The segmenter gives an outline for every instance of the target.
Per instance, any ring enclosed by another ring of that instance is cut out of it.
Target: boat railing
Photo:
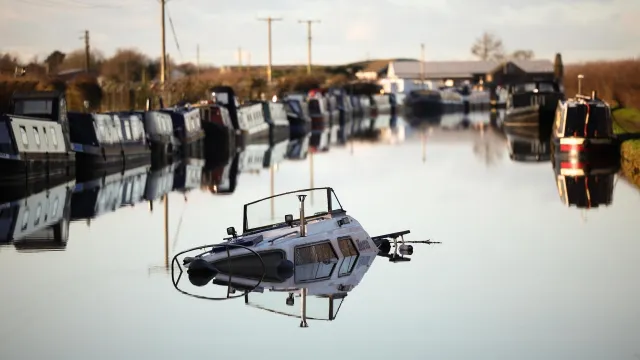
[[[272,239],[268,240],[268,243],[272,244],[272,246],[275,241],[282,239],[291,235],[299,235],[299,231],[292,231],[278,236]]]

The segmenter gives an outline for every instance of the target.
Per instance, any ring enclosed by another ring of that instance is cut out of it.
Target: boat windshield
[[[297,195],[306,195],[304,204],[305,218],[310,219],[326,215],[334,211],[341,211],[343,210],[332,188],[316,188],[295,191],[279,194],[244,205],[244,222],[243,231],[244,233],[276,227],[286,224],[285,219],[285,215],[292,215],[295,222],[300,219],[300,202]]]

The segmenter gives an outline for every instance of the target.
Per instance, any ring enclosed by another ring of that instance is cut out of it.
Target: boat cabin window
[[[38,129],[34,127],[33,130],[36,146],[40,147],[41,143],[39,134]]]
[[[54,127],[52,125],[50,128],[50,134],[53,145],[57,148],[58,146],[57,135]]]
[[[47,132],[45,127],[42,128],[42,129],[44,141],[46,146],[48,146],[49,142]]]
[[[33,99],[31,100],[20,100],[15,102],[15,113],[19,115],[53,115],[53,100],[45,100]]]
[[[331,277],[336,265],[338,258],[329,241],[325,242],[300,246],[295,249],[295,282],[302,282],[317,281]]]
[[[328,215],[334,211],[343,211],[337,197],[331,188],[315,188],[284,193],[249,203],[244,206],[244,232],[258,231],[276,227],[288,226],[285,221],[285,216],[289,214],[293,215],[295,222],[299,222],[300,206],[298,195],[306,195],[304,203],[305,213],[305,217],[307,221],[319,218]]]
[[[21,227],[21,231],[25,231],[26,230],[28,226],[29,214],[30,212],[28,207],[26,205],[25,207],[24,213],[23,215]]]
[[[338,238],[339,249],[341,253],[344,258],[340,266],[338,276],[342,277],[351,274],[357,262],[358,256],[359,254],[351,238],[350,237]]]
[[[28,137],[25,126],[20,126],[21,138],[24,146],[27,147],[28,147]]]
[[[127,119],[123,121],[124,125],[125,133],[126,133],[126,137],[127,139],[131,139],[132,137],[132,133],[130,125],[130,121]]]
[[[121,121],[120,117],[116,116],[113,117],[113,118],[116,131],[117,134],[119,139],[122,140],[122,132]]]

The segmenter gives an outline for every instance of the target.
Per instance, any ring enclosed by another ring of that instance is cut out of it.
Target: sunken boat
[[[595,157],[612,158],[619,156],[618,146],[613,129],[613,118],[609,104],[597,97],[597,93],[593,91],[590,97],[578,94],[574,97],[558,103],[555,115],[555,119],[551,133],[554,156],[559,159],[567,159],[584,160]]]
[[[72,147],[76,155],[78,173],[86,174],[96,171],[119,171],[150,162],[150,151],[142,118],[136,114],[112,114],[90,113],[69,112],[70,136]]]
[[[287,293],[285,300],[287,306],[294,306],[296,293],[301,296],[301,327],[307,327],[306,301],[308,295],[341,299],[358,284],[376,256],[384,257],[395,263],[410,261],[413,253],[413,246],[403,240],[408,231],[371,237],[354,217],[347,215],[332,188],[315,188],[282,193],[244,205],[243,232],[240,236],[234,227],[227,228],[227,236],[221,243],[189,249],[176,254],[172,260],[172,280],[175,288],[182,293],[204,299],[221,300],[231,298],[244,297],[247,304],[252,292],[278,291]],[[228,286],[227,296],[223,298],[206,297],[189,292],[179,283],[183,276],[188,278],[195,291],[209,284]],[[329,319],[335,318],[335,313],[330,309]],[[231,296],[239,289],[244,293]],[[392,243],[395,249],[391,253]]]
[[[17,93],[13,95],[11,103],[11,114],[0,114],[0,180],[4,184],[43,181],[54,178],[73,176],[75,169],[75,154],[72,150],[69,134],[69,125],[66,98],[62,92],[53,91],[43,92]]]

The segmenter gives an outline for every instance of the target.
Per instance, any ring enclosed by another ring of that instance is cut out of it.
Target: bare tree
[[[477,38],[471,49],[472,54],[480,59],[485,61],[489,60],[493,60],[502,61],[505,57],[504,53],[504,49],[502,41],[496,35],[486,32],[484,32],[481,37]]]
[[[58,71],[77,69],[84,69],[85,63],[85,49],[79,49],[69,53],[65,56],[64,60],[60,66],[58,67]],[[90,65],[91,69],[98,69],[101,64],[104,60],[104,56],[100,51],[96,50],[92,50],[90,56]]]
[[[517,50],[512,53],[511,58],[517,60],[530,60],[534,58],[534,52],[531,50]]]
[[[101,74],[107,78],[119,82],[141,81],[149,63],[147,56],[134,49],[118,49],[112,57],[105,60],[101,68]]]

